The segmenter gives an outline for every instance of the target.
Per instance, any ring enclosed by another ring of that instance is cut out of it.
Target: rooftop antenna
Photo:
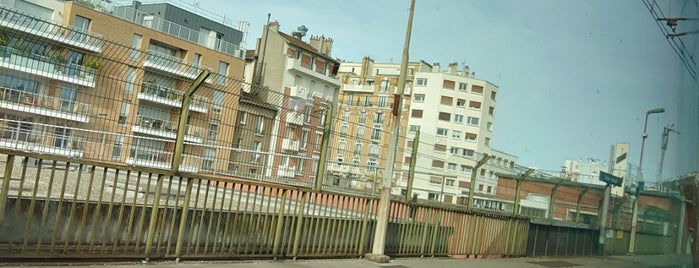
[[[297,27],[297,31],[292,32],[292,35],[301,41],[302,37],[306,36],[308,29],[305,25],[302,25]]]

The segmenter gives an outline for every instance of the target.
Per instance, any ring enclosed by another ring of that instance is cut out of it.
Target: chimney
[[[432,72],[435,73],[439,73],[440,71],[440,67],[439,63],[433,63]]]
[[[275,31],[273,32],[278,32],[279,28],[279,22],[275,20],[275,21],[269,23],[268,27],[270,28],[268,29]]]
[[[329,57],[331,56],[333,41],[331,38],[327,38],[322,35],[320,37],[318,36],[311,36],[310,41],[310,45],[321,53]]]
[[[470,69],[468,65],[465,65],[463,68],[463,70],[464,76],[469,77],[470,75]]]
[[[452,75],[456,75],[457,73],[457,63],[449,63],[448,68],[448,73]]]

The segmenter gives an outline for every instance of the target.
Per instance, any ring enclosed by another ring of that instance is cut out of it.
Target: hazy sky
[[[691,79],[641,1],[631,0],[560,1],[556,0],[509,1],[417,0],[410,52],[410,61],[424,60],[429,63],[469,65],[478,78],[488,80],[500,87],[492,146],[497,149],[519,156],[519,164],[549,170],[560,170],[566,159],[592,158],[608,160],[610,145],[619,142],[631,143],[630,162],[638,165],[645,110],[663,106],[667,112],[650,116],[644,158],[644,179],[654,182],[659,167],[661,134],[664,126],[672,122],[681,135],[671,135],[663,170],[664,176],[678,176],[697,169],[699,86]],[[246,47],[252,49],[270,12],[272,21],[279,21],[281,31],[291,33],[301,24],[309,28],[308,35],[324,35],[334,39],[333,57],[348,61],[359,61],[367,55],[379,62],[400,62],[409,7],[409,0],[351,1],[307,0],[303,1],[272,0],[266,1],[207,0],[198,2],[201,8],[225,15],[226,19],[250,21]],[[676,0],[671,2],[658,1],[670,15],[699,17],[699,13],[694,1]],[[682,38],[696,54],[699,34]],[[699,22],[684,22],[681,26],[699,30]]]

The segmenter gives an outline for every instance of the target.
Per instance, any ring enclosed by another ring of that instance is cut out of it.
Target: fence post
[[[583,196],[584,196],[589,189],[589,187],[585,186],[578,196],[576,206],[576,215],[575,222],[578,223],[580,222],[580,216],[581,214],[580,209]]]
[[[405,201],[410,203],[413,189],[414,177],[415,173],[416,161],[418,150],[420,135],[420,130],[418,129],[413,140],[412,144],[411,159],[410,157],[409,172],[407,185]]]
[[[308,192],[303,192],[301,195],[301,202],[298,213],[296,226],[294,239],[293,243],[292,256],[295,261],[297,258],[299,243],[301,236],[304,214],[306,199]]]
[[[333,118],[333,108],[332,104],[328,104],[325,113],[325,120],[323,128],[323,138],[321,146],[321,150],[319,158],[319,162],[317,167],[316,178],[314,188],[315,192],[319,192],[322,190],[322,186],[324,179],[325,172],[327,164],[327,158],[329,146],[330,136]]]
[[[685,213],[686,208],[685,199],[682,195],[679,196],[680,206],[680,212],[678,225],[676,237],[676,243],[675,254],[682,254],[682,247],[684,235]]]
[[[192,99],[193,94],[206,79],[210,76],[211,72],[204,68],[192,84],[186,89],[183,95],[182,106],[180,110],[180,115],[177,128],[177,133],[174,153],[171,160],[171,167],[173,172],[178,172],[182,160],[182,156],[184,149],[184,138],[187,132],[187,123],[189,115],[189,109]]]
[[[549,207],[548,219],[551,220],[553,219],[554,210],[555,208],[554,204],[555,198],[555,194],[557,190],[557,189],[564,181],[564,179],[562,179],[557,182],[554,185],[551,190],[550,196]]]
[[[519,213],[520,199],[520,193],[521,185],[526,179],[534,170],[532,169],[528,169],[518,180],[517,178],[516,187],[514,200],[513,211],[513,215],[517,215]]]
[[[473,205],[475,192],[475,186],[476,182],[477,170],[489,160],[491,156],[487,155],[484,155],[476,164],[473,168],[472,170],[471,179],[469,187],[468,204],[468,210],[472,210],[473,209]]]
[[[159,206],[162,190],[164,178],[165,175],[161,174],[158,174],[158,178],[154,196],[153,203],[147,236],[145,248],[145,255],[146,261],[150,261],[150,253],[152,249],[153,241],[155,233],[155,228],[157,221],[159,210]]]
[[[286,195],[289,190],[283,189],[280,197],[281,199],[280,203],[279,216],[278,216],[275,230],[275,234],[273,244],[273,250],[272,254],[275,261],[277,258],[282,238],[281,239],[282,228],[284,224],[284,214],[286,199]]]
[[[8,155],[6,161],[5,169],[3,177],[2,187],[0,190],[0,222],[3,222],[4,218],[7,201],[9,194],[9,186],[14,165],[14,161],[15,157],[14,155]]]
[[[181,258],[181,253],[184,240],[185,227],[186,225],[188,215],[189,205],[191,197],[192,187],[192,178],[187,178],[187,183],[185,195],[184,200],[182,207],[182,211],[179,229],[176,244],[176,249],[175,253],[176,259],[176,263],[179,263]]]

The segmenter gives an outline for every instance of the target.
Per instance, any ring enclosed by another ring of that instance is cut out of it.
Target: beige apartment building
[[[311,36],[307,43],[304,38],[308,29],[303,26],[298,27],[291,35],[281,32],[277,21],[270,23],[263,28],[262,36],[258,39],[255,52],[247,64],[246,79],[252,86],[243,90],[258,100],[278,108],[274,118],[271,133],[265,134],[270,138],[269,147],[263,147],[261,157],[255,161],[264,162],[265,169],[262,174],[268,178],[273,178],[279,182],[292,184],[309,185],[315,178],[321,150],[326,112],[337,98],[340,81],[337,77],[337,70],[340,63],[331,57],[333,40],[323,36]]]
[[[162,169],[170,169],[184,91],[202,69],[208,69],[214,72],[194,94],[187,121],[185,139],[185,157],[179,170],[191,172],[227,170],[234,145],[235,128],[241,85],[238,81],[243,78],[244,50],[238,46],[242,38],[242,32],[167,3],[116,6],[106,1],[2,0],[0,8],[1,51],[0,60],[0,86],[2,90],[0,105],[2,132],[0,147]],[[193,30],[181,24],[188,21]]]
[[[331,176],[330,184],[337,186],[364,189],[372,187],[383,179],[388,153],[388,145],[390,138],[395,133],[390,133],[389,123],[394,117],[392,109],[398,89],[397,85],[400,68],[400,63],[378,63],[366,56],[361,62],[342,62],[339,73],[342,80],[342,85],[333,124],[334,133],[332,137],[327,169]],[[431,70],[431,66],[423,61],[409,63],[408,71],[401,110],[403,118],[400,123],[400,131],[404,133],[407,129],[408,108],[411,103],[411,94],[415,72]],[[409,156],[409,151],[405,152],[405,133],[399,138],[399,147],[397,151],[396,161],[401,164],[405,156]],[[397,168],[402,165],[396,164]]]

